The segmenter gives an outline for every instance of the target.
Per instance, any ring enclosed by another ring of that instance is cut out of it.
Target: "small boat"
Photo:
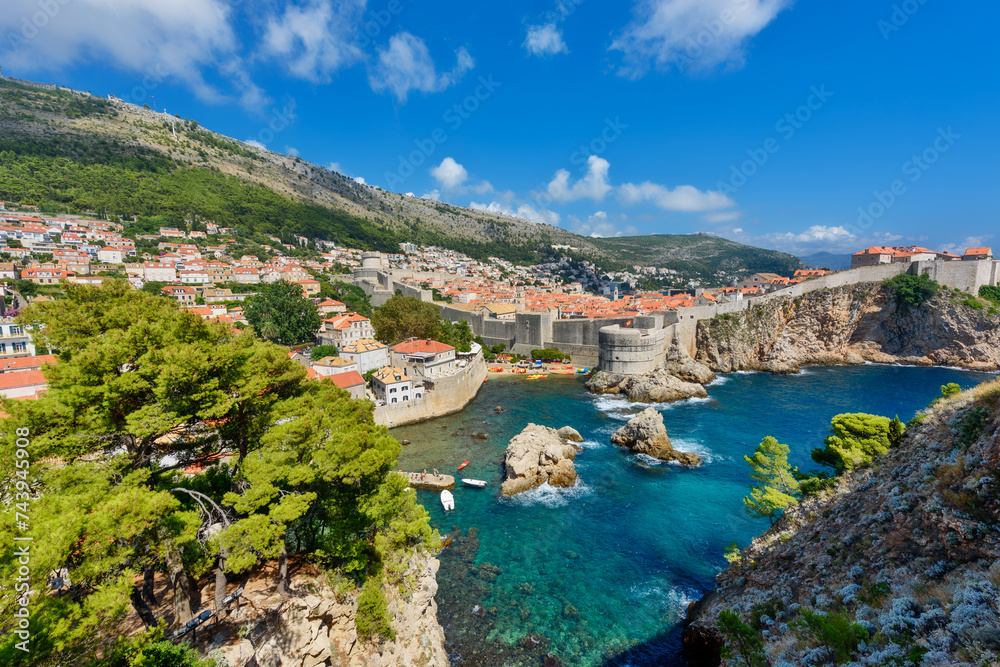
[[[476,488],[486,488],[487,482],[483,480],[471,479],[467,478],[463,478],[461,481],[468,486]]]
[[[528,376],[527,379],[532,380],[542,379],[542,378],[546,377],[545,374],[534,374]]]
[[[464,468],[471,463],[469,462],[471,461],[467,460],[458,466],[458,470],[460,470]]]
[[[455,506],[454,498],[451,492],[447,490],[443,490],[440,495],[441,502],[445,511],[454,510]]]

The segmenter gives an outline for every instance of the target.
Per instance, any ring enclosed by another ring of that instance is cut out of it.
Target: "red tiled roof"
[[[347,371],[349,372],[335,374],[326,376],[326,379],[330,379],[332,381],[339,387],[345,390],[354,387],[365,384],[365,381],[358,371]]]
[[[44,375],[40,370],[28,370],[24,371],[11,373],[0,373],[0,390],[5,389],[11,389],[45,384],[46,382]]]
[[[392,348],[395,352],[404,354],[421,353],[428,353],[437,354],[456,349],[451,346],[436,341],[415,339],[397,345]]]
[[[0,371],[18,371],[25,368],[32,369],[48,364],[53,364],[57,362],[56,358],[52,355],[40,355],[38,356],[31,356],[11,359],[1,362]]]

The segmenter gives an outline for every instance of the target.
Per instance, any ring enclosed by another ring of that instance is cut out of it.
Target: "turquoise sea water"
[[[551,652],[565,665],[680,665],[680,625],[688,604],[710,589],[723,564],[722,551],[735,539],[742,547],[769,525],[746,515],[741,500],[748,490],[748,468],[743,459],[768,434],[791,447],[790,463],[813,470],[809,450],[820,445],[835,414],[861,411],[900,417],[906,421],[938,395],[940,385],[955,381],[966,388],[996,376],[952,370],[870,365],[855,367],[816,367],[792,376],[751,373],[726,375],[709,388],[710,398],[658,405],[675,449],[698,452],[705,464],[695,470],[662,463],[609,444],[611,434],[646,405],[587,393],[580,378],[558,376],[536,381],[491,377],[473,403],[459,414],[391,431],[396,438],[412,441],[401,453],[400,468],[412,470],[439,468],[442,473],[487,480],[490,486],[480,490],[459,486],[454,490],[456,509],[445,516],[436,493],[416,491],[438,529],[455,539],[441,554],[438,603],[453,665],[542,665],[542,657]],[[498,497],[506,443],[530,422],[556,427],[571,425],[587,440],[575,463],[581,480],[575,488],[561,491],[546,486],[508,500]],[[488,440],[472,439],[473,432],[487,432]],[[468,458],[472,463],[459,473],[456,466]]]

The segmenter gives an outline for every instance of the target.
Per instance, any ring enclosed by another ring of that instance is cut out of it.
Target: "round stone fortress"
[[[666,339],[665,330],[623,328],[618,324],[601,328],[599,332],[599,369],[613,373],[630,374],[639,374],[652,371],[662,366],[666,351]]]

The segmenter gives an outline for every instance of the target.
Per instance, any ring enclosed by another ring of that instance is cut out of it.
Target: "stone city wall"
[[[471,361],[469,365],[454,375],[434,380],[433,389],[426,391],[421,399],[415,401],[381,406],[376,408],[374,417],[376,423],[391,428],[447,415],[460,411],[474,399],[487,376],[487,367],[483,356],[479,354]]]

